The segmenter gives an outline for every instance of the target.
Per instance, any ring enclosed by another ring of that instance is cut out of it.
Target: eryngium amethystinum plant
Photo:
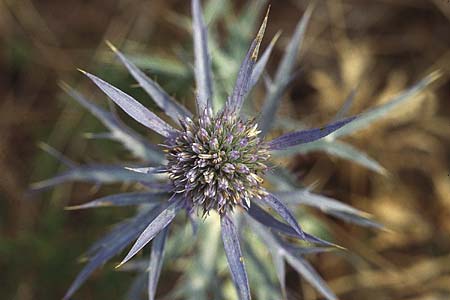
[[[289,205],[302,204],[316,207],[339,218],[365,226],[382,227],[366,214],[333,199],[314,194],[309,189],[298,187],[289,172],[270,163],[271,156],[318,150],[349,158],[349,153],[336,138],[363,128],[423,89],[436,78],[436,74],[430,75],[386,104],[357,117],[342,119],[351,101],[351,97],[336,117],[336,121],[319,128],[292,132],[270,140],[266,140],[266,134],[274,123],[275,115],[281,96],[292,78],[294,63],[312,10],[308,9],[298,24],[276,73],[275,80],[269,80],[267,97],[261,112],[257,117],[248,117],[241,111],[244,101],[261,76],[274,45],[276,37],[258,60],[258,53],[267,23],[266,16],[239,69],[233,91],[221,107],[217,107],[218,101],[213,101],[213,79],[207,39],[207,31],[201,11],[199,0],[193,0],[192,5],[196,92],[196,115],[192,113],[173,99],[155,82],[149,78],[112,45],[108,44],[138,83],[173,121],[176,128],[163,120],[125,93],[92,74],[81,71],[115,103],[134,119],[163,137],[163,142],[156,147],[120,122],[115,115],[96,106],[66,84],[61,85],[64,90],[99,119],[110,131],[108,137],[120,142],[134,154],[146,162],[145,166],[76,165],[49,147],[48,151],[67,164],[69,170],[54,178],[34,184],[38,190],[69,180],[93,181],[97,183],[138,182],[148,191],[110,195],[73,208],[78,209],[105,206],[137,205],[139,209],[136,216],[115,226],[112,231],[93,245],[87,252],[88,262],[63,298],[69,299],[94,270],[135,242],[118,267],[126,263],[152,241],[150,259],[143,273],[148,279],[138,278],[133,289],[139,292],[143,282],[148,281],[148,299],[154,299],[166,248],[175,257],[173,247],[184,248],[180,245],[179,226],[174,226],[173,238],[175,245],[168,239],[170,226],[181,211],[185,211],[193,226],[195,235],[202,235],[199,255],[209,256],[187,270],[186,282],[173,293],[172,298],[195,299],[207,299],[206,291],[216,284],[210,277],[220,263],[220,258],[211,254],[215,252],[215,232],[220,228],[225,254],[234,284],[240,299],[251,299],[244,257],[248,255],[247,265],[251,268],[250,280],[259,284],[258,299],[273,299],[286,295],[284,280],[285,261],[290,265],[328,299],[337,298],[303,256],[339,247],[302,230]],[[271,271],[267,270],[267,260],[261,257],[261,247],[270,251],[281,289],[272,288]],[[383,170],[379,164],[354,148],[352,161],[377,171]],[[243,231],[246,223],[259,240]],[[223,288],[211,292],[218,298],[223,298]],[[244,242],[245,255],[241,249],[240,240]],[[268,186],[278,188],[278,191],[269,191]],[[207,263],[211,258],[217,257],[217,261]],[[271,185],[263,182],[266,176]],[[274,211],[274,217],[267,209]]]

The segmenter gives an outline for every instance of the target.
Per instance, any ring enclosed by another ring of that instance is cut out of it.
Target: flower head
[[[181,122],[181,129],[168,138],[164,145],[167,152],[167,170],[170,179],[174,186],[174,192],[182,194],[193,209],[201,209],[204,215],[211,210],[215,210],[221,214],[231,212],[236,205],[248,209],[251,199],[259,199],[266,196],[267,192],[262,186],[263,181],[262,177],[267,168],[266,163],[269,157],[268,146],[261,141],[258,135],[257,125],[254,119],[245,121],[232,114],[222,112],[212,117],[206,114],[194,119],[187,118]]]

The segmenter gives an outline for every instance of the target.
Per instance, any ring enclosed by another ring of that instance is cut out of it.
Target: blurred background
[[[369,128],[348,138],[348,142],[375,158],[388,172],[383,176],[346,161],[320,153],[295,156],[289,166],[305,184],[317,183],[316,190],[369,212],[388,229],[379,231],[360,227],[312,212],[326,223],[335,241],[355,255],[322,254],[312,258],[313,264],[341,299],[450,299],[450,80],[450,3],[446,0],[318,0],[299,60],[300,73],[292,84],[280,111],[280,115],[312,124],[321,124],[332,118],[352,90],[356,90],[352,114],[385,102],[432,71],[440,69],[443,75],[418,101],[409,102]],[[43,141],[77,162],[133,160],[131,156],[114,142],[89,140],[85,133],[102,131],[102,125],[64,94],[58,86],[60,81],[66,81],[100,103],[106,100],[75,68],[86,69],[143,100],[150,107],[151,103],[136,87],[123,68],[119,67],[103,41],[109,40],[124,52],[133,56],[142,68],[182,102],[192,107],[192,75],[184,63],[192,60],[190,49],[191,35],[180,28],[181,16],[190,16],[189,1],[173,0],[0,0],[0,299],[60,299],[81,267],[78,259],[85,249],[114,223],[131,214],[132,210],[114,208],[72,212],[63,210],[64,206],[77,204],[126,187],[114,186],[98,189],[87,184],[68,184],[37,195],[29,191],[30,183],[53,176],[63,167],[38,147]],[[279,29],[282,33],[268,67],[269,74],[277,62],[289,36],[310,1],[296,0],[273,1],[264,47]],[[109,264],[93,276],[77,294],[76,299],[124,299],[132,275],[114,271]],[[289,268],[287,280],[291,299],[320,299],[317,293]],[[226,16],[218,25],[219,33],[225,22],[233,22],[239,13],[250,1],[212,1],[226,4]],[[253,28],[241,28],[243,35],[254,33]],[[171,286],[161,281],[162,291]],[[129,124],[142,132],[142,127]]]

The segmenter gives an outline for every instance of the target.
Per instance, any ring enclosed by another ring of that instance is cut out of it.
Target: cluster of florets
[[[187,201],[193,208],[202,210],[203,215],[213,209],[222,214],[233,209],[236,205],[246,208],[250,207],[250,200],[254,198],[260,198],[268,195],[262,185],[263,181],[262,176],[267,169],[266,162],[269,157],[267,146],[258,137],[259,132],[255,120],[244,121],[230,113],[222,112],[212,118],[206,114],[195,120],[187,118],[181,122],[182,130],[175,135],[166,140],[166,144],[168,164],[167,169],[176,193],[183,193]]]

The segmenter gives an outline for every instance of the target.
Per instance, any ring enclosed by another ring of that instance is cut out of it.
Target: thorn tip
[[[106,45],[114,52],[117,52],[118,50],[109,40],[105,40]]]
[[[256,61],[258,56],[260,46],[265,32],[268,20],[268,16],[270,11],[270,7],[272,7],[269,5],[265,16],[262,24],[255,39],[255,41],[256,45],[251,57],[252,61]]]

